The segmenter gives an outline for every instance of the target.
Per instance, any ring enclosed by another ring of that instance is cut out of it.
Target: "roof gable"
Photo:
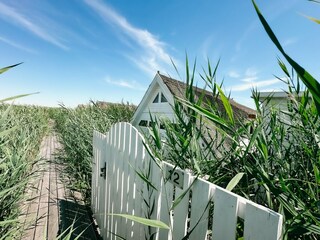
[[[154,100],[155,95],[153,94],[156,90],[156,89],[160,88],[161,93],[164,94],[164,95],[167,100],[169,104],[173,104],[174,100],[174,98],[171,92],[168,88],[166,84],[164,84],[163,80],[160,76],[158,71],[153,80],[150,84],[140,103],[137,108],[134,114],[131,122],[133,125],[138,124],[134,121],[138,121],[139,116],[148,105],[150,103]]]

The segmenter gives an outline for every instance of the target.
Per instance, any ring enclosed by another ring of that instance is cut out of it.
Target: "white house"
[[[259,95],[259,99],[262,104],[263,107],[266,111],[266,109],[271,107],[275,107],[282,110],[287,110],[287,106],[288,94],[285,92],[284,91],[278,92],[274,91],[276,92],[260,92]],[[267,100],[268,98],[268,102]]]
[[[143,127],[149,126],[150,122],[150,113],[155,116],[161,117],[165,117],[170,120],[174,121],[174,113],[171,106],[174,104],[174,97],[184,98],[186,88],[186,84],[182,82],[161,74],[158,71],[137,108],[132,119],[132,124],[138,128]],[[256,111],[238,103],[231,99],[230,98],[230,103],[233,109],[235,116],[240,116],[249,119],[254,119],[256,115]],[[194,91],[197,97],[204,93],[204,99],[207,101],[218,101],[219,108],[223,110],[223,105],[220,99],[213,98],[212,93],[200,88],[194,87]]]
[[[268,115],[271,108],[276,110],[280,110],[281,116],[282,116],[287,119],[289,117],[282,113],[284,113],[288,111],[288,99],[293,96],[290,94],[284,91],[279,91],[269,92],[265,91],[267,92],[259,92],[259,101],[260,101],[262,105],[262,109],[264,110],[266,116]],[[301,97],[306,93],[304,92],[300,92],[298,96]],[[311,95],[309,95],[310,100],[311,99]]]
[[[277,108],[281,110],[287,110],[288,99],[290,96],[290,94],[284,91],[276,91],[270,92],[264,91],[266,92],[259,92],[259,99],[262,104],[263,108],[266,109],[271,108],[269,107]],[[300,92],[298,96],[301,97],[306,93],[302,91],[303,92]],[[309,98],[311,98],[311,95],[309,95]]]

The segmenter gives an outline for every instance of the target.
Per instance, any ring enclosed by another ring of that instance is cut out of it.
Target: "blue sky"
[[[157,71],[178,78],[170,59],[174,60],[183,78],[186,51],[190,62],[197,58],[198,73],[206,65],[207,57],[214,64],[221,59],[218,75],[218,81],[224,80],[224,89],[231,92],[231,97],[240,103],[253,107],[253,103],[250,98],[252,85],[260,90],[269,90],[280,89],[284,87],[274,76],[284,77],[277,64],[278,52],[265,33],[258,19],[250,0],[235,1],[231,0],[218,1],[206,0],[193,1],[189,0],[135,1],[114,0],[110,1],[102,0],[26,0],[22,1],[14,0],[8,1],[0,0],[0,67],[22,62],[24,63],[0,76],[0,98],[24,93],[39,92],[39,94],[20,99],[19,103],[49,106],[57,106],[60,102],[72,107],[87,102],[91,99],[113,102],[127,101],[138,104]],[[319,18],[320,5],[304,0],[271,0],[267,1],[257,0],[259,7],[288,53],[318,79],[320,74],[319,46],[320,26],[307,19],[304,15]]]

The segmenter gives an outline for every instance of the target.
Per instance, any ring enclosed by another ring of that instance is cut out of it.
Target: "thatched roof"
[[[158,73],[161,78],[172,94],[174,96],[180,98],[185,98],[185,94],[187,86],[185,83]],[[256,111],[250,108],[240,104],[236,102],[232,99],[229,99],[230,104],[233,110],[235,117],[239,118],[247,118],[251,119],[255,118],[256,114]],[[197,98],[199,98],[203,93],[203,102],[206,103],[216,103],[217,106],[220,111],[225,111],[224,108],[222,101],[219,97],[214,97],[212,93],[208,91],[201,88],[195,87],[193,87],[194,92]]]

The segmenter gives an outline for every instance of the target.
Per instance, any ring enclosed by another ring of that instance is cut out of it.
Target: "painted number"
[[[184,172],[182,170],[174,168],[170,166],[167,166],[167,169],[166,176],[168,180],[169,181],[176,186],[182,189],[183,189],[184,177]]]

